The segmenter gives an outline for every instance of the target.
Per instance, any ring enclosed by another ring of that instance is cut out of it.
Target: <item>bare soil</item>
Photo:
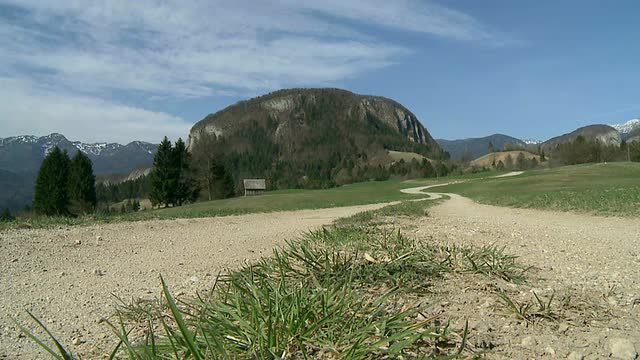
[[[117,341],[107,325],[102,319],[112,315],[119,298],[126,302],[142,297],[152,298],[160,295],[160,273],[164,276],[174,294],[194,295],[196,291],[209,289],[218,273],[270,255],[273,248],[298,237],[306,231],[326,225],[341,217],[347,217],[359,212],[380,208],[388,204],[375,204],[361,206],[210,218],[120,223],[79,227],[60,227],[55,229],[11,230],[0,233],[0,359],[23,359],[48,358],[33,342],[22,335],[10,318],[15,317],[32,328],[36,325],[30,320],[24,310],[28,309],[41,318],[53,333],[72,351],[90,359],[99,359],[110,352]]]
[[[559,358],[582,359],[617,358],[633,359],[640,348],[640,219],[601,217],[544,211],[503,208],[478,204],[454,194],[448,194],[451,199],[429,210],[429,217],[418,219],[394,219],[392,226],[402,228],[405,233],[425,242],[482,245],[495,244],[518,256],[523,264],[534,266],[529,284],[515,285],[481,275],[453,274],[441,283],[430,298],[430,311],[451,320],[452,328],[459,330],[469,321],[469,348],[491,359]],[[387,205],[376,205],[213,218],[139,222],[39,230],[12,230],[0,234],[0,359],[20,359],[45,358],[31,341],[21,336],[7,316],[14,316],[27,323],[24,307],[41,316],[53,332],[74,351],[88,358],[101,358],[115,343],[115,339],[101,319],[112,315],[116,301],[112,294],[127,301],[137,297],[159,296],[159,274],[163,274],[175,294],[190,294],[209,288],[218,272],[271,254],[272,248],[310,229],[329,224],[336,219]],[[534,301],[534,293],[545,300],[554,295],[552,306],[560,316],[558,320],[519,320],[497,296],[498,288],[520,303]],[[568,293],[572,297],[565,305],[559,301]]]
[[[453,328],[461,329],[468,319],[471,329],[470,346],[479,352],[486,352],[486,358],[504,359],[547,358],[596,359],[614,357],[634,360],[640,347],[640,219],[601,217],[546,211],[515,209],[476,204],[472,200],[453,194],[447,194],[451,199],[429,210],[429,217],[417,222],[410,219],[393,225],[403,227],[407,234],[422,240],[479,246],[494,245],[505,248],[505,253],[518,255],[521,263],[532,266],[530,284],[518,286],[480,276],[452,276],[436,290],[437,304],[432,311],[452,320]],[[560,315],[558,320],[544,320],[522,321],[497,296],[498,289],[504,291],[513,299],[522,303],[536,304],[534,293],[545,301],[555,296],[550,308]],[[562,298],[569,299],[565,306],[562,302]]]

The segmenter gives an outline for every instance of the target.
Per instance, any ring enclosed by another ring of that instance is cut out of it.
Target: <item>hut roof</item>
[[[249,190],[266,190],[266,183],[265,179],[244,179],[244,189]]]

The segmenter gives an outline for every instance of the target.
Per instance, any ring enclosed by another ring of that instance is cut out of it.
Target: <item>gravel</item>
[[[25,229],[0,232],[0,347],[0,359],[48,359],[33,342],[22,335],[10,318],[16,318],[33,329],[34,325],[24,310],[30,310],[43,321],[66,347],[88,359],[100,358],[118,342],[103,319],[113,314],[116,297],[128,302],[136,298],[153,298],[160,295],[160,273],[164,276],[174,294],[194,295],[196,291],[211,288],[217,273],[270,254],[275,246],[284,244],[284,240],[298,238],[303,232],[329,224],[337,218],[350,216],[361,211],[377,209],[387,204],[376,204],[362,206],[211,218],[137,222],[31,230]]]

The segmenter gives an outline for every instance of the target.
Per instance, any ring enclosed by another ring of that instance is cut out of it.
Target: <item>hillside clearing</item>
[[[392,162],[394,162],[402,160],[406,162],[410,162],[414,159],[418,161],[423,161],[421,160],[428,159],[424,156],[413,152],[404,152],[388,150],[388,155]]]
[[[515,163],[517,158],[522,154],[526,160],[532,159],[536,159],[537,162],[540,162],[540,156],[526,151],[516,150],[512,151],[493,152],[476,159],[470,162],[470,165],[481,168],[484,167],[488,168],[495,167],[498,162],[501,161],[506,165],[510,156],[512,164]]]

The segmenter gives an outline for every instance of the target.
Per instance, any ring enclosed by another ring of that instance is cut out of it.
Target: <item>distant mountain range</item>
[[[39,167],[46,154],[55,146],[67,151],[70,157],[78,151],[82,151],[92,160],[95,174],[101,176],[116,174],[122,174],[126,175],[139,168],[151,166],[157,145],[139,141],[135,141],[125,145],[114,143],[95,143],[89,144],[76,141],[70,141],[61,134],[54,133],[43,137],[27,135],[4,138],[0,138],[0,208],[8,207],[13,210],[21,208],[30,202],[33,195],[33,187]]]
[[[507,144],[524,147],[528,144],[524,141],[504,134],[495,134],[489,136],[477,138],[471,138],[454,140],[436,139],[438,143],[445,151],[449,152],[451,159],[457,160],[461,159],[467,151],[472,159],[469,160],[476,159],[489,153],[489,144],[492,144],[495,150],[502,150],[505,146]]]
[[[633,119],[621,124],[603,125],[591,125],[579,128],[572,132],[552,138],[546,141],[531,139],[520,139],[506,135],[500,134],[496,134],[484,137],[453,140],[437,139],[436,140],[444,150],[450,153],[452,159],[458,160],[462,158],[465,152],[469,152],[474,160],[489,153],[489,142],[493,144],[494,149],[503,149],[507,143],[512,145],[525,147],[536,146],[540,146],[545,149],[551,148],[557,144],[575,140],[577,136],[581,135],[590,140],[598,139],[602,143],[619,145],[622,140],[629,142],[636,141],[640,141],[640,119]]]

